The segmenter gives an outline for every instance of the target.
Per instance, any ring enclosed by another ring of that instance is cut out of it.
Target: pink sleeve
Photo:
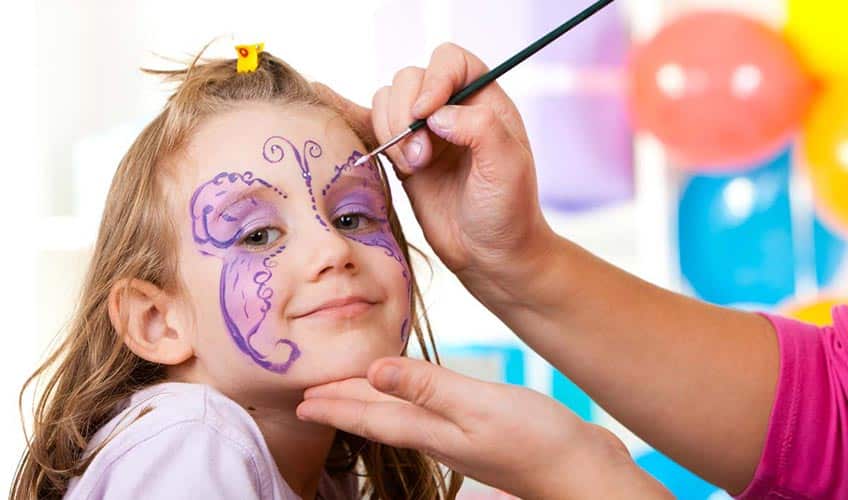
[[[798,499],[805,498],[848,499],[848,307],[843,306],[833,309],[835,326],[820,328],[777,316],[766,315],[777,331],[780,353],[780,369],[776,399],[772,412],[762,457],[752,482],[738,498],[743,499]]]

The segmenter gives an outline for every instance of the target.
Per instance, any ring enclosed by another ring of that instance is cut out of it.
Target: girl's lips
[[[366,302],[357,302],[339,306],[335,306],[322,309],[314,312],[304,317],[305,318],[345,319],[350,319],[366,312],[372,308],[374,305]]]
[[[332,300],[321,305],[304,314],[296,315],[294,319],[317,319],[321,318],[326,319],[348,319],[353,318],[370,310],[376,304],[360,297],[347,297],[345,298]]]

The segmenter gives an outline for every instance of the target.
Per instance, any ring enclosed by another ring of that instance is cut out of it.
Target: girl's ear
[[[190,333],[181,319],[187,316],[180,311],[181,304],[177,297],[172,296],[150,282],[137,279],[122,279],[113,285],[109,293],[108,304],[109,315],[113,326],[130,350],[143,359],[153,362],[168,365],[177,365],[191,358],[194,354]]]

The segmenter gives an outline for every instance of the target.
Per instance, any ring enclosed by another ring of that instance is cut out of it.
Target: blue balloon
[[[664,485],[678,500],[705,500],[723,490],[705,481],[686,469],[674,462],[664,455],[656,451],[651,451],[636,458],[636,463]]]
[[[491,373],[470,373],[470,375],[480,378],[488,379],[493,382],[504,383],[522,386],[526,385],[525,351],[519,345],[511,345],[468,343],[441,345],[439,350],[443,359],[450,361],[458,367],[475,369],[492,367],[492,362],[499,367],[497,374]],[[410,353],[417,356],[421,356],[419,349],[410,344]]]
[[[742,174],[730,176],[693,176],[684,188],[678,207],[678,231],[679,257],[682,274],[697,295],[705,300],[718,304],[753,303],[775,305],[792,295],[795,290],[795,254],[793,246],[789,191],[791,159],[790,151],[786,151],[766,164]]]
[[[846,248],[846,242],[828,229],[820,220],[816,219],[814,225],[815,265],[816,280],[819,286],[823,288],[832,285],[835,278],[844,260]]]

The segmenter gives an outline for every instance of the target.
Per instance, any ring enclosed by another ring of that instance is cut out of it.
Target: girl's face
[[[194,316],[192,342],[196,356],[187,366],[189,380],[208,383],[228,393],[274,396],[281,389],[295,389],[362,374],[373,359],[401,353],[410,332],[411,287],[408,266],[388,225],[386,196],[375,165],[351,167],[365,148],[342,119],[322,108],[251,103],[205,120],[193,135],[184,155],[177,159],[178,179],[172,198],[179,237],[179,269]]]

